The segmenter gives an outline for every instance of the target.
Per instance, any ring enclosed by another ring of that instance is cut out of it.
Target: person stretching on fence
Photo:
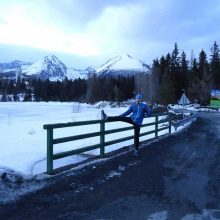
[[[129,123],[133,125],[134,127],[134,134],[135,142],[134,140],[135,145],[134,156],[138,156],[139,140],[140,132],[140,128],[142,124],[143,120],[144,117],[147,116],[149,117],[151,115],[151,111],[147,104],[144,104],[142,101],[142,96],[141,94],[137,94],[135,98],[136,100],[136,102],[130,106],[128,110],[122,114],[118,116],[110,116],[112,117],[107,116],[103,109],[101,112],[101,118],[102,120],[111,121],[121,121]],[[131,114],[131,116],[129,117],[125,117],[129,115]]]

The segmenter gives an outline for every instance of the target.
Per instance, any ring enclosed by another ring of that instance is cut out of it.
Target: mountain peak
[[[45,60],[55,60],[53,61],[59,60],[55,55],[51,54],[48,55],[43,58]]]
[[[39,78],[44,79],[56,80],[60,80],[65,76],[67,67],[65,66],[63,62],[62,62],[54,55],[51,54],[44,57],[44,58],[32,64],[22,71],[24,73],[27,75],[34,75]]]
[[[98,68],[97,69],[96,71],[98,75],[109,75],[109,74],[114,72],[114,75],[127,75],[131,74],[132,75],[138,72],[148,72],[149,74],[150,68],[147,64],[146,64],[139,60],[132,57],[131,55],[127,54],[123,54],[112,58],[113,59],[110,59],[105,63]]]
[[[51,54],[49,54],[43,58],[55,59],[53,58],[58,59],[55,55]]]
[[[133,59],[134,58],[130,55],[128,54],[121,54],[120,56],[123,58],[129,58]]]

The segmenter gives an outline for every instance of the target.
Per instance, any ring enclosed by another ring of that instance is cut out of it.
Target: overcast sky
[[[58,56],[63,62],[76,67],[86,67],[90,65],[99,66],[108,59],[117,55],[126,53],[149,64],[156,58],[173,50],[175,41],[179,46],[180,52],[185,51],[189,59],[192,49],[197,57],[199,52],[203,49],[209,54],[214,41],[220,42],[220,0],[214,0],[205,1],[199,0],[61,0],[0,0],[0,62],[11,61],[15,59],[20,59],[34,61],[42,58],[42,56],[52,53]]]

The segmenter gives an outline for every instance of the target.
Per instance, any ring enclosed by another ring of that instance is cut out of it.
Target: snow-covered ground
[[[100,119],[100,114],[101,108],[97,108],[98,105],[94,106],[85,104],[69,103],[56,103],[52,102],[46,103],[42,102],[38,103],[17,102],[10,102],[8,103],[0,102],[0,132],[1,136],[0,140],[0,176],[3,177],[3,174],[7,171],[9,178],[14,178],[13,182],[19,182],[19,176],[23,178],[30,178],[37,174],[42,173],[46,171],[46,130],[42,129],[44,124],[62,123],[69,122]],[[43,187],[46,183],[42,182],[34,184],[28,181],[23,187],[19,187],[17,190],[0,184],[1,193],[0,191],[1,202],[14,201],[19,197],[28,192],[36,190]],[[54,133],[54,138],[63,137],[67,136],[94,132],[99,130],[99,125],[91,125],[89,126],[83,126],[72,128],[56,129]],[[54,152],[56,153],[94,144],[99,143],[99,138],[92,138],[70,143],[60,144],[54,146]],[[218,219],[212,216],[219,214],[219,210],[203,210],[202,213],[185,215],[181,220],[204,219]],[[81,161],[86,158],[81,155],[77,155],[54,161],[54,167],[60,167],[69,164]],[[107,105],[103,108],[108,115],[117,115],[127,110],[127,107],[116,108],[112,108]],[[160,212],[156,212],[146,219],[165,220],[168,216],[168,211],[165,210]],[[105,147],[107,152],[129,145],[134,144],[132,140]],[[106,141],[132,135],[132,131],[125,132],[107,136]],[[118,122],[106,123],[106,129],[110,129],[127,126],[127,123]],[[111,178],[121,174],[112,171],[107,178]],[[140,131],[143,132],[154,129],[154,126],[143,128]],[[144,119],[144,123],[155,121],[154,117]],[[141,141],[145,140],[154,136],[154,134],[139,138]],[[94,155],[99,155],[99,149],[88,153]],[[182,106],[174,105],[172,109],[182,109]],[[195,108],[189,105],[186,109],[195,111]],[[20,175],[10,175],[11,171]],[[207,108],[203,109],[196,109],[201,111],[207,111]],[[166,130],[159,135],[166,133]],[[175,132],[174,127],[171,132]],[[121,170],[125,169],[121,166]],[[89,163],[95,163],[94,161]],[[181,129],[180,127],[177,131]]]
[[[68,122],[94,120],[100,119],[100,113],[101,109],[87,104],[43,102],[36,103],[32,102],[27,103],[15,102],[1,102],[0,107],[0,132],[1,136],[0,153],[0,174],[6,171],[14,171],[19,173],[23,176],[32,176],[46,171],[46,139],[47,132],[43,128],[43,124],[63,123]],[[101,125],[96,125],[80,126],[76,127],[57,129],[54,130],[54,138],[71,136],[74,135],[99,131]],[[99,137],[94,137],[96,138],[85,139],[78,141],[54,145],[54,153],[62,152],[82,147],[99,143]],[[84,155],[76,155],[54,161],[54,168],[61,167],[68,164],[79,162],[86,159]],[[104,111],[109,115],[118,115],[127,110],[127,107],[113,108],[106,106]],[[106,141],[132,135],[134,131],[130,131],[122,132],[109,135],[106,136]],[[106,152],[107,152],[126,146],[134,144],[132,140],[106,147]],[[110,129],[128,126],[128,124],[121,122],[113,122],[111,123],[106,123],[106,129]],[[146,128],[142,128],[140,132],[143,132],[154,129],[154,125]],[[154,134],[139,138],[142,141],[154,137]],[[144,123],[152,122],[156,119],[152,117],[144,119]],[[91,155],[99,155],[99,149],[88,152]],[[165,130],[158,133],[161,135],[169,131]]]

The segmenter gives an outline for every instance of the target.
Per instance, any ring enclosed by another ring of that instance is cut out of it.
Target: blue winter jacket
[[[126,116],[130,114],[132,115],[130,116],[133,122],[134,122],[138,125],[141,126],[143,121],[143,118],[146,116],[144,115],[149,116],[151,115],[151,112],[148,106],[149,105],[143,104],[145,103],[141,103],[139,104],[135,103],[131,105],[127,111],[120,115],[121,116]]]

